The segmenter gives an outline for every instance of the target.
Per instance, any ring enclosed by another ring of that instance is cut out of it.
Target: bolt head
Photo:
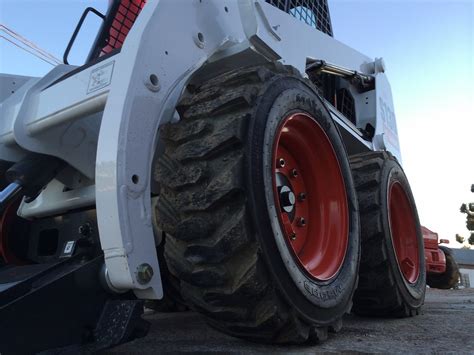
[[[149,264],[145,263],[143,263],[137,267],[137,279],[140,284],[146,284],[150,282],[153,276],[154,272],[152,268]]]
[[[291,173],[292,177],[297,177],[298,175],[298,171],[296,169],[292,169]]]
[[[304,227],[306,225],[306,221],[305,218],[301,217],[298,222],[298,224],[300,227]]]
[[[278,166],[281,168],[283,168],[285,165],[285,160],[283,158],[279,158],[278,162]]]
[[[83,236],[86,237],[90,235],[92,231],[92,227],[90,223],[87,222],[87,223],[82,224],[78,229],[78,233]]]
[[[291,235],[290,233],[290,238],[292,241],[296,240],[297,236],[296,237],[296,233],[292,233]]]
[[[300,201],[304,201],[306,198],[306,193],[304,192],[302,192],[298,194],[298,200]]]

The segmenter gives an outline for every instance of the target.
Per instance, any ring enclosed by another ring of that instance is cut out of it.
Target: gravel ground
[[[474,353],[474,289],[456,290],[442,290],[428,289],[423,314],[417,317],[405,319],[362,318],[350,315],[345,318],[343,329],[337,334],[331,334],[328,340],[322,344],[314,346],[275,346],[256,344],[224,335],[207,326],[198,314],[190,312],[149,314],[145,316],[152,324],[151,330],[146,337],[113,349],[107,353],[184,352],[232,352],[259,353],[263,352],[280,353],[417,353]]]

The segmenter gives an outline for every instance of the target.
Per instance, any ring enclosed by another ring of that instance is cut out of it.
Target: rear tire
[[[427,274],[427,283],[431,288],[444,289],[450,289],[455,287],[459,281],[460,275],[459,268],[452,254],[450,249],[442,246],[438,247],[444,252],[446,259],[446,269],[444,273],[440,274]]]
[[[355,294],[353,312],[360,315],[371,316],[393,316],[400,317],[413,316],[419,313],[424,300],[426,285],[425,261],[423,240],[415,203],[408,181],[401,167],[395,158],[389,152],[370,152],[352,156],[350,160],[359,201],[361,225],[362,253],[359,275],[359,284]],[[395,205],[390,204],[392,186],[396,186],[400,195],[406,197],[405,204]],[[410,253],[403,262],[399,262],[400,256],[396,249],[397,242],[402,243],[411,243],[410,247],[405,244],[406,252]],[[397,233],[397,227],[403,229],[407,225],[411,226],[410,233]],[[406,220],[396,222],[391,213],[403,215]],[[407,210],[412,212],[404,215]],[[406,240],[410,234],[411,240]]]
[[[329,331],[338,331],[341,327],[343,314],[350,310],[352,296],[356,286],[358,261],[360,254],[357,203],[347,156],[337,130],[328,112],[310,84],[289,68],[278,65],[270,65],[263,67],[253,67],[223,74],[209,81],[196,90],[191,97],[182,99],[178,107],[181,119],[177,124],[169,124],[161,130],[166,149],[159,161],[157,177],[161,184],[160,202],[157,211],[160,228],[169,234],[164,248],[169,271],[180,280],[181,294],[191,307],[205,315],[210,324],[228,334],[256,341],[278,343],[297,343],[325,340]],[[290,254],[281,254],[278,242],[284,242],[276,213],[272,212],[273,202],[271,149],[275,131],[285,119],[295,111],[311,115],[329,138],[336,152],[347,190],[348,220],[347,247],[339,271],[326,281],[317,281],[304,270]]]

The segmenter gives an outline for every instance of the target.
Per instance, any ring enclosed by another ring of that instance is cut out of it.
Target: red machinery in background
[[[423,226],[422,225],[422,230],[424,242],[425,255],[426,263],[427,283],[431,288],[448,289],[453,288],[458,282],[460,276],[459,269],[450,249],[444,246],[438,245],[444,243],[449,243],[449,240],[445,239],[439,239],[438,234]]]

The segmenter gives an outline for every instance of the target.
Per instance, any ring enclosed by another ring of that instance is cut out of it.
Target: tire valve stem
[[[304,227],[306,225],[306,221],[305,218],[301,217],[298,222],[298,224],[300,227]]]
[[[283,158],[279,158],[278,162],[278,166],[281,168],[283,168],[285,165],[285,160]]]
[[[296,178],[298,175],[298,171],[296,169],[292,169],[291,173],[292,175],[292,177]]]
[[[290,234],[290,238],[292,241],[296,240],[296,232],[295,234],[294,232]]]
[[[306,198],[306,193],[304,192],[302,192],[298,194],[298,200],[301,202],[305,200]]]

